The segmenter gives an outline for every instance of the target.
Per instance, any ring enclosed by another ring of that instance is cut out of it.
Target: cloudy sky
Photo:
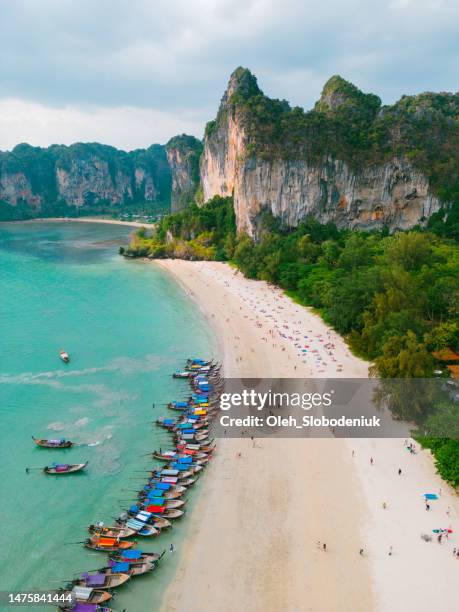
[[[377,93],[387,104],[403,95],[429,90],[457,91],[459,79],[459,4],[458,0],[183,0],[0,0],[0,150],[10,149],[20,141],[42,146],[79,141],[97,141],[128,149],[164,142],[175,134],[185,132],[201,137],[206,120],[213,118],[230,73],[238,64],[252,69],[266,94],[286,100],[309,109],[318,97],[325,81],[337,72],[366,91]]]

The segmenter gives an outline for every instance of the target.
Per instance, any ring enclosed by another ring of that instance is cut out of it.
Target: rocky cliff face
[[[305,113],[299,109],[292,109],[284,102],[270,100],[263,95],[249,71],[238,68],[233,74],[222,100],[216,120],[207,125],[201,164],[201,179],[205,202],[215,195],[227,196],[233,193],[238,229],[256,237],[257,224],[262,212],[268,210],[286,225],[295,226],[308,214],[324,223],[330,221],[342,227],[406,229],[422,223],[442,205],[434,193],[427,174],[411,161],[413,155],[405,154],[402,147],[389,146],[382,152],[361,132],[366,130],[391,143],[393,123],[386,126],[390,109],[381,109],[379,98],[362,92],[339,77],[330,79],[315,110]],[[397,125],[398,133],[403,134],[403,126]],[[457,97],[454,102],[457,111]]]
[[[70,207],[88,213],[108,207],[121,207],[128,204],[157,202],[169,204],[171,196],[172,172],[168,162],[164,145],[155,145],[145,150],[138,150],[127,153],[104,145],[79,143],[69,147],[55,146],[44,149],[23,144],[6,153],[0,153],[0,218],[18,218],[43,214],[51,215]]]
[[[171,205],[171,211],[176,212],[184,208],[192,200],[199,185],[199,159],[202,152],[202,142],[193,137],[183,134],[171,139],[166,145],[166,152],[168,161],[172,176]]]

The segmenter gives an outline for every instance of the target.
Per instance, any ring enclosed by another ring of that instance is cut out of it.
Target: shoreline
[[[359,538],[358,527],[365,517],[362,498],[351,493],[357,489],[355,476],[345,470],[338,479],[332,475],[336,464],[347,465],[349,459],[345,442],[328,439],[264,439],[253,442],[243,439],[219,439],[217,454],[205,478],[189,524],[189,532],[180,555],[176,574],[165,593],[161,611],[194,612],[202,609],[201,601],[206,601],[206,606],[215,610],[295,611],[299,609],[328,612],[340,609],[340,600],[350,601],[350,610],[365,612],[373,608],[374,597],[368,568],[356,559],[348,543],[349,538]],[[282,292],[256,281],[249,281],[223,263],[163,261],[155,262],[172,275],[198,305],[216,334],[226,376],[297,377],[306,373],[295,369],[295,350],[278,342],[269,350],[262,338],[264,332],[250,321],[250,310],[239,296],[231,294],[225,283],[249,284],[249,291],[260,290],[275,300],[284,300]],[[367,371],[367,364],[350,355],[343,341],[338,350],[355,377]],[[335,491],[340,498],[346,496],[355,513],[340,513],[341,531],[335,534]],[[346,577],[344,569],[353,567],[358,593]],[[318,540],[327,542],[330,550],[325,554],[315,546]],[[317,315],[304,311],[315,325],[324,325]],[[330,571],[339,586],[334,590],[329,589]],[[226,274],[224,281],[217,284],[212,275]],[[303,308],[295,304],[294,316]]]
[[[27,224],[55,222],[73,222],[86,223],[84,222],[117,225],[122,225],[134,227],[148,227],[154,225],[151,223],[146,223],[123,221],[119,220],[101,219],[93,217],[80,217],[76,218],[62,217],[56,217],[54,218],[41,218],[21,220],[3,221],[1,223],[10,224],[23,223]]]
[[[200,600],[215,610],[287,611],[338,612],[402,610],[409,606],[427,612],[439,605],[444,612],[456,610],[455,581],[458,561],[451,554],[455,536],[443,545],[424,542],[419,535],[448,523],[456,533],[459,528],[459,503],[454,491],[439,479],[428,450],[411,457],[399,439],[276,439],[259,440],[229,439],[219,440],[218,453],[205,478],[189,523],[189,533],[179,557],[175,576],[165,592],[161,611],[187,612],[201,610]],[[226,376],[299,377],[366,377],[369,364],[352,355],[343,339],[327,327],[320,317],[262,281],[250,281],[224,263],[157,260],[156,264],[169,273],[200,308],[217,337]],[[320,336],[329,335],[335,344],[333,362],[323,354],[320,360],[302,359],[294,345],[295,327],[309,334],[321,355]],[[423,491],[443,491],[432,512],[426,513],[421,496]],[[282,324],[267,341],[267,330],[273,325],[272,308]],[[327,542],[327,554],[317,549],[316,542]],[[388,509],[382,511],[382,501],[387,501]],[[422,576],[430,575],[429,585]],[[396,474],[400,466],[404,477]]]

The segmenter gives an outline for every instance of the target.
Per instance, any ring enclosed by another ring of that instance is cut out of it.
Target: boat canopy
[[[72,612],[96,612],[98,605],[96,604],[78,602],[72,607]]]
[[[129,511],[133,513],[137,513],[139,510],[139,506],[134,504],[135,505],[132,505],[129,509]]]
[[[95,541],[101,546],[105,546],[109,547],[114,545],[116,543],[116,539],[114,538],[99,537],[98,541],[97,538]]]
[[[151,513],[147,512],[146,512],[142,510],[137,514],[135,518],[139,520],[144,522],[148,521],[151,517],[152,516]]]
[[[128,572],[131,565],[127,562],[116,562],[112,567],[112,572],[115,573],[121,573]]]
[[[138,520],[134,519],[130,519],[126,524],[126,526],[137,531],[142,530],[145,526],[145,522]]]
[[[164,419],[162,422],[162,424],[167,425],[173,425],[175,424],[175,420],[173,419]]]
[[[54,445],[58,445],[64,443],[65,443],[65,438],[60,438],[62,439],[51,439],[47,440],[48,443]]]
[[[160,489],[152,489],[152,490],[148,492],[147,497],[149,499],[160,497],[163,495],[164,491]]]
[[[165,507],[163,506],[150,505],[146,507],[147,510],[155,514],[161,514],[165,511]]]
[[[88,574],[86,571],[82,576],[82,577],[85,581],[85,582],[88,587],[92,587],[103,586],[105,583],[105,579],[106,579],[105,575],[101,573],[93,574]]]
[[[52,468],[53,468],[57,471],[65,471],[69,469],[69,464],[58,464],[54,462],[52,464]]]
[[[192,457],[186,456],[188,457],[181,457],[178,459],[178,463],[181,464],[191,464],[193,461]]]
[[[123,551],[122,555],[124,559],[137,559],[141,558],[142,552],[141,550],[129,550]]]
[[[179,472],[177,469],[165,469],[160,472],[162,476],[177,476]]]
[[[156,483],[156,490],[161,490],[166,491],[170,489],[171,488],[171,484],[170,483],[160,482],[161,483]]]
[[[85,600],[84,601],[89,599],[91,595],[93,589],[88,587],[75,586],[72,590],[72,594],[73,594],[75,599]]]
[[[163,483],[170,484],[175,484],[178,482],[178,478],[176,477],[169,477],[165,476],[167,477],[162,478],[161,482]]]
[[[165,501],[166,500],[162,497],[151,497],[153,498],[149,498],[149,502],[146,502],[157,506],[161,506],[164,505]]]

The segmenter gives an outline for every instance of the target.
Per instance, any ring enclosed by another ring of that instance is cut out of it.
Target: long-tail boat
[[[142,563],[146,562],[151,563],[155,563],[161,559],[165,552],[164,550],[161,554],[152,552],[145,552],[141,550],[137,549],[131,549],[133,550],[119,551],[114,552],[109,555],[110,559],[118,561],[126,561],[130,563]]]
[[[59,355],[61,359],[64,363],[69,363],[70,359],[69,355],[64,349],[60,350]]]
[[[118,526],[104,527],[106,526],[95,524],[97,525],[91,525],[88,527],[88,531],[93,534],[96,533],[104,537],[115,538],[127,538],[136,535],[136,530],[129,528],[125,526]]]
[[[172,375],[173,378],[182,379],[186,379],[193,375],[192,374],[190,371],[185,371],[187,370],[183,371],[174,372]]]
[[[112,598],[112,594],[108,591],[98,590],[91,587],[79,586],[75,586],[70,590],[66,589],[58,590],[57,592],[62,595],[70,595],[73,601],[77,603],[88,604],[96,604],[98,605],[110,600]]]
[[[98,570],[109,575],[116,575],[119,571],[132,577],[142,575],[154,570],[157,566],[157,563],[153,562],[145,561],[138,562],[120,561],[109,559],[108,563],[108,567]]]
[[[131,548],[134,544],[134,542],[118,541],[117,538],[109,538],[98,535],[100,534],[95,534],[89,539],[84,542],[84,546],[91,549],[101,551],[106,551],[110,552],[114,551],[125,550]]]
[[[84,572],[79,579],[74,580],[73,584],[77,586],[88,587],[94,589],[109,589],[116,588],[123,585],[130,579],[130,575],[126,573],[112,573],[100,572],[94,573]]]
[[[162,517],[154,516],[152,515],[146,516],[147,513],[143,512],[140,507],[136,505],[132,505],[127,512],[123,512],[117,520],[118,524],[125,526],[133,517],[137,520],[142,521],[144,525],[148,524],[153,526],[156,530],[160,531],[171,527],[170,521]],[[144,534],[139,535],[145,535],[146,531]]]
[[[85,463],[75,464],[58,464],[54,463],[50,466],[43,467],[43,472],[50,475],[62,475],[79,472],[87,466],[88,462],[87,460]]]
[[[55,449],[68,448],[73,447],[74,443],[64,438],[56,439],[39,439],[31,436],[34,441],[36,445],[42,448],[50,448]]]

